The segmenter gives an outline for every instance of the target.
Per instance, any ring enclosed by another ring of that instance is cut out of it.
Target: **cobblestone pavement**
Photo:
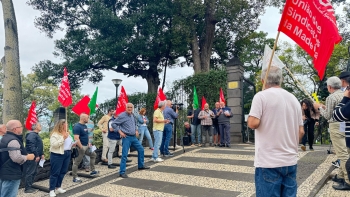
[[[164,196],[168,197],[177,196],[192,196],[196,197],[209,196],[221,197],[234,196],[255,196],[254,175],[254,145],[241,144],[243,145],[236,145],[230,148],[208,147],[202,148],[193,148],[185,147],[186,152],[184,154],[182,149],[177,149],[174,153],[175,157],[165,158],[165,162],[155,163],[149,161],[150,158],[145,157],[145,165],[150,166],[150,170],[137,171],[137,157],[130,157],[133,161],[127,169],[128,179],[123,179],[118,177],[118,169],[108,169],[107,166],[96,165],[96,169],[100,171],[100,176],[92,179],[82,178],[83,183],[77,184],[72,182],[72,178],[69,174],[64,178],[63,188],[68,190],[67,193],[56,196],[89,197],[100,197],[135,196],[139,197],[146,196]],[[336,173],[330,162],[336,160],[336,155],[327,155],[326,146],[315,146],[315,151],[300,151],[299,154],[297,179],[298,185],[298,196],[302,197],[311,196],[318,196],[322,197],[335,196],[350,196],[350,192],[340,191],[335,191],[332,187],[333,182],[329,180],[330,173]],[[19,196],[33,196],[37,197],[44,196],[48,196],[48,193],[40,191],[35,194],[27,195],[23,194],[23,188],[19,192]],[[48,187],[48,179],[35,184]],[[145,155],[150,155],[151,151],[145,148]],[[119,162],[119,159],[115,157],[114,162]]]

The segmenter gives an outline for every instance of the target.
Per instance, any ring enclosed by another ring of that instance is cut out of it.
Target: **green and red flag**
[[[97,100],[98,88],[97,86],[96,89],[88,105],[88,106],[90,110],[90,115],[94,114],[96,110],[97,105],[96,104]]]

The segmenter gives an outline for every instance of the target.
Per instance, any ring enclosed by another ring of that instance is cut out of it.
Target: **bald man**
[[[2,138],[6,133],[6,126],[4,124],[0,124],[0,142]]]
[[[88,129],[86,125],[87,124],[89,120],[89,116],[87,114],[81,113],[79,122],[74,125],[73,129],[74,139],[79,152],[79,156],[78,157],[74,159],[74,164],[73,162],[72,170],[73,182],[80,183],[83,181],[79,178],[78,179],[77,173],[78,167],[82,160],[85,155],[86,155],[90,156],[90,165],[91,171],[90,175],[95,175],[99,174],[99,172],[95,170],[95,165],[96,153],[90,151],[91,143],[89,143],[89,140]]]
[[[13,149],[0,153],[0,162],[1,160],[0,167],[1,165],[0,172],[0,196],[13,197],[17,196],[18,191],[24,168],[21,166],[28,160],[34,160],[34,154],[27,154],[27,153],[22,141],[22,137],[23,127],[20,121],[16,120],[11,120],[6,124],[7,132],[3,137],[0,144],[0,149],[4,150],[9,149]]]

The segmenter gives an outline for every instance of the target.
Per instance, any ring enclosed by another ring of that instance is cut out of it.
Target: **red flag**
[[[154,109],[155,111],[158,107],[158,103],[161,101],[167,100],[166,99],[166,97],[163,91],[162,92],[162,88],[159,88],[158,92],[154,105]]]
[[[220,89],[220,93],[219,102],[224,102],[226,104],[223,91],[221,87]]]
[[[287,0],[284,9],[278,30],[284,33],[292,39],[312,57],[314,66],[318,73],[319,78],[323,79],[327,64],[330,58],[334,48],[334,45],[340,42],[342,38],[339,34],[336,21],[334,10],[329,0],[315,0],[311,1],[301,0]]]
[[[203,95],[202,100],[202,105],[201,110],[204,110],[204,105],[207,103],[205,97]]]
[[[28,116],[26,120],[25,127],[28,130],[32,130],[32,125],[36,123],[37,123],[37,117],[35,107],[36,109],[36,105],[35,101],[32,101],[31,107],[30,108],[28,112]]]
[[[61,106],[67,107],[72,104],[72,97],[71,93],[70,88],[68,77],[68,74],[65,66],[64,71],[64,75],[61,84],[58,97],[58,101],[63,105]]]
[[[121,90],[120,96],[119,96],[115,114],[118,115],[123,112],[126,111],[126,105],[128,102],[128,97],[125,90],[123,86],[122,85]]]
[[[90,109],[88,105],[90,101],[90,100],[89,96],[84,96],[81,100],[77,102],[75,106],[72,109],[72,111],[79,116],[80,116],[80,114],[84,113],[89,115],[90,113]]]

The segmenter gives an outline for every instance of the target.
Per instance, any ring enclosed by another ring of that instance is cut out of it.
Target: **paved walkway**
[[[147,162],[146,165],[150,166],[151,170],[137,171],[136,157],[130,157],[133,161],[131,166],[128,167],[127,172],[129,178],[123,179],[118,177],[118,169],[109,169],[105,166],[97,165],[97,169],[101,172],[100,176],[93,179],[83,178],[84,182],[80,184],[76,184],[72,182],[72,177],[68,175],[64,179],[63,187],[68,190],[67,193],[56,196],[92,197],[143,196],[162,196],[166,197],[179,196],[192,196],[196,197],[209,196],[223,197],[232,196],[255,196],[254,175],[254,168],[253,164],[254,156],[254,145],[241,144],[228,148],[209,147],[205,148],[193,148],[185,147],[186,152],[184,154],[182,149],[176,149],[174,157],[168,158],[162,163]],[[313,152],[308,151],[304,152],[300,150],[299,155],[297,181],[298,183],[298,196],[304,197],[309,196],[350,196],[350,192],[338,191],[333,190],[331,181],[326,182],[334,169],[331,165],[331,161],[335,161],[335,155],[328,155],[326,151],[328,147],[324,146],[316,146]],[[24,195],[21,188],[19,196],[48,196],[47,193],[41,192],[31,195]],[[43,186],[48,186],[48,180],[36,183]],[[146,149],[146,154],[150,155],[150,150]],[[116,157],[115,162],[120,162]],[[149,162],[149,157],[144,159]]]

